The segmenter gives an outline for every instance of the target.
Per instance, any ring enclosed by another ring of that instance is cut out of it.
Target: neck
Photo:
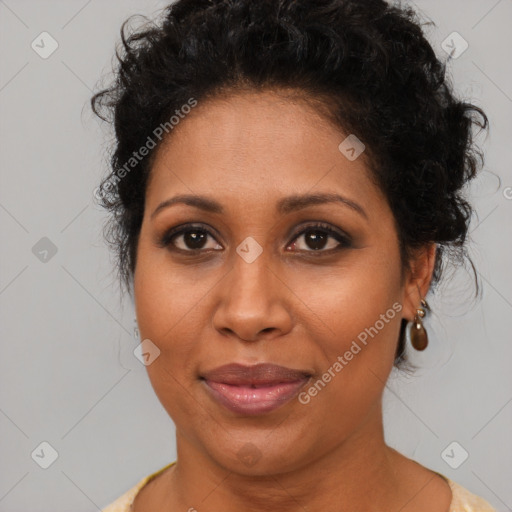
[[[388,447],[384,440],[380,402],[363,426],[349,438],[316,458],[311,458],[302,466],[285,473],[270,474],[263,476],[240,474],[223,467],[177,431],[178,461],[172,474],[167,503],[178,503],[182,510],[205,509],[229,512],[244,510],[250,512],[263,510],[284,512],[301,510],[351,511],[355,509],[374,510],[391,509],[390,505],[396,503],[398,488],[396,452]]]

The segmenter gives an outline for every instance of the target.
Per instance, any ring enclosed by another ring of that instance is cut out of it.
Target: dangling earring
[[[413,348],[419,351],[423,351],[427,347],[428,343],[428,337],[421,318],[425,317],[426,313],[425,309],[430,310],[430,308],[425,300],[421,298],[421,304],[422,308],[418,308],[410,329],[410,337]]]

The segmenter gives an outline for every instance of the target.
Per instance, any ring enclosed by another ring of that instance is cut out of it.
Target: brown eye
[[[212,234],[204,228],[200,227],[189,226],[181,229],[175,228],[165,234],[159,244],[162,247],[167,247],[181,251],[188,252],[193,252],[201,250],[218,250],[223,248],[216,241]],[[211,238],[212,242],[209,242],[209,238]]]
[[[308,252],[328,252],[352,246],[350,240],[346,235],[339,233],[327,225],[323,224],[317,224],[308,227],[300,232],[294,239],[294,241],[291,245],[296,250]],[[304,242],[299,243],[300,239]]]
[[[341,232],[336,231],[328,225],[324,224],[316,224],[307,227],[297,234],[289,246],[298,251],[314,253],[327,253],[349,247],[351,246],[351,241],[349,237]],[[213,234],[207,229],[201,226],[187,225],[189,226],[178,226],[166,232],[159,242],[160,247],[172,250],[191,253],[215,250],[222,250],[222,246],[217,242]]]

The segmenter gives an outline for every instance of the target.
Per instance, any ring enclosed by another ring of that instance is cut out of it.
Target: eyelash
[[[350,248],[352,245],[351,238],[335,230],[327,224],[319,222],[306,226],[300,231],[294,235],[291,241],[287,246],[291,245],[294,242],[301,236],[309,232],[316,231],[324,232],[341,244],[332,249],[324,250],[322,249],[316,250],[299,251],[314,255],[331,254],[340,250]],[[195,249],[184,250],[173,246],[173,240],[179,236],[189,232],[193,232],[206,234],[215,239],[215,236],[207,229],[199,225],[188,224],[172,228],[164,234],[158,242],[159,248],[167,248],[175,252],[196,254],[207,251],[219,251],[216,249],[213,250]]]

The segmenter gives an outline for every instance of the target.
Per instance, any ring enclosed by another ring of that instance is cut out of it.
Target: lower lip
[[[241,414],[252,415],[258,415],[272,411],[282,406],[293,399],[297,395],[299,391],[309,379],[305,378],[298,381],[280,383],[273,386],[253,388],[245,386],[237,386],[216,382],[204,380],[207,389],[215,400],[233,412]]]

